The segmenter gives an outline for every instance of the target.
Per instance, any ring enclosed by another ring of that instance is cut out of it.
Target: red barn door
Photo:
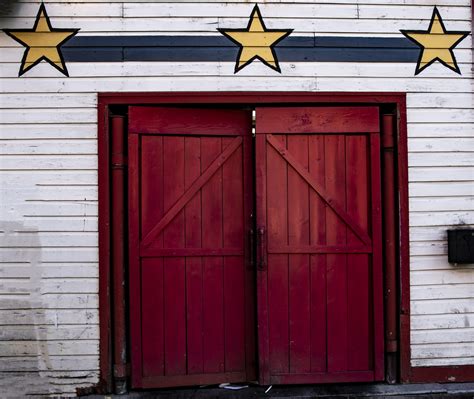
[[[384,379],[383,345],[380,174],[379,120],[377,107],[339,107],[303,108],[257,108],[256,176],[258,247],[258,299],[260,382],[268,384],[368,381]]]
[[[250,135],[251,129],[251,113],[239,110],[182,109],[158,107],[129,107],[129,171],[130,309],[131,327],[132,387],[158,387],[255,380],[254,305],[254,271],[249,268],[248,235],[252,210],[252,187]]]

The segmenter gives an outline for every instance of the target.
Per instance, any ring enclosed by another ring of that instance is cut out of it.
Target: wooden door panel
[[[255,356],[253,332],[253,274],[248,266],[249,256],[246,237],[250,228],[250,215],[252,211],[252,182],[248,162],[250,158],[250,138],[234,134],[244,131],[242,123],[246,123],[246,132],[250,132],[250,118],[242,111],[232,111],[226,120],[224,111],[216,114],[222,130],[221,136],[213,127],[206,136],[206,128],[212,121],[212,114],[206,111],[201,117],[198,110],[175,110],[146,107],[146,113],[139,107],[132,107],[130,113],[132,133],[129,140],[130,180],[130,294],[132,357],[132,381],[134,387],[155,387],[217,383],[225,381],[247,381],[255,378]],[[153,116],[147,124],[135,118],[143,118],[151,112]],[[188,116],[191,121],[189,130],[183,127]],[[143,124],[144,134],[138,130]]]
[[[380,340],[382,332],[381,315],[380,210],[379,185],[379,156],[374,149],[378,146],[378,109],[369,107],[353,109],[342,107],[331,109],[324,117],[324,108],[310,109],[266,109],[259,114],[257,109],[257,193],[262,192],[257,198],[257,225],[267,229],[266,247],[268,263],[266,269],[259,271],[259,315],[267,315],[260,334],[260,354],[268,352],[268,358],[259,359],[265,371],[261,377],[262,383],[292,383],[369,381],[380,378],[383,362]],[[277,113],[278,124],[268,120]],[[355,123],[350,124],[350,118],[356,118]]]

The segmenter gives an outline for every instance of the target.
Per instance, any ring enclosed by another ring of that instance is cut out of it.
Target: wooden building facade
[[[12,394],[72,395],[93,388],[100,391],[256,381],[262,385],[358,382],[474,382],[474,205],[474,127],[472,5],[468,0],[405,0],[132,1],[18,1],[0,10],[0,150],[0,390]],[[448,260],[448,230],[459,230],[450,236]]]

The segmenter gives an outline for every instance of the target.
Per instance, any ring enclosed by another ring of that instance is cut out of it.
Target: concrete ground
[[[252,386],[239,390],[232,390],[215,387],[207,387],[193,388],[138,391],[123,395],[90,395],[85,397],[89,399],[139,399],[144,398],[149,399],[153,398],[176,399],[229,399],[262,398],[274,399],[279,398],[286,399],[291,398],[300,399],[321,398],[328,399],[335,398],[340,399],[345,398],[349,399],[360,398],[393,399],[403,398],[410,399],[432,398],[436,399],[459,398],[474,399],[474,382],[470,383],[428,384],[398,384],[394,385],[382,384],[339,384],[311,386],[273,386],[266,394],[265,391],[270,387]]]

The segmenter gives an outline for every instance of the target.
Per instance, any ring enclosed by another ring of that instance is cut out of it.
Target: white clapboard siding
[[[467,283],[465,284],[437,285],[429,286],[411,286],[411,300],[426,299],[432,300],[443,299],[459,299],[463,298],[468,299],[472,299],[472,284]],[[436,306],[435,302],[432,306]],[[448,317],[450,314],[444,316]]]
[[[442,358],[420,359],[412,359],[411,364],[414,367],[439,366],[453,366],[472,365],[474,361],[474,357],[454,357],[452,358]],[[456,377],[452,377],[451,381],[456,381]]]
[[[470,180],[464,181],[433,182],[413,182],[409,184],[409,189],[410,197],[442,197],[446,195],[451,197],[458,196],[470,196],[474,195],[474,186]]]
[[[451,137],[472,137],[474,129],[474,124],[470,123],[455,123],[443,124],[425,123],[420,124],[409,124],[408,135],[409,138],[422,137]]]
[[[465,352],[474,344],[474,265],[450,265],[447,260],[446,229],[474,225],[474,109],[472,57],[472,35],[468,37],[453,50],[463,75],[454,73],[437,62],[415,77],[415,63],[337,63],[281,62],[282,74],[277,74],[257,60],[234,76],[234,62],[187,62],[67,63],[70,79],[44,62],[17,78],[25,48],[0,31],[0,180],[2,186],[0,228],[0,391],[42,395],[75,395],[75,388],[90,386],[98,382],[98,272],[97,101],[99,92],[226,91],[391,92],[407,93],[409,189],[412,366],[474,364],[474,354]],[[294,29],[292,36],[313,36],[402,37],[400,29],[427,29],[434,5],[438,6],[447,30],[472,30],[470,0],[384,0],[269,0],[258,4],[268,28]],[[125,0],[52,0],[45,3],[54,28],[80,28],[79,35],[194,35],[219,36],[215,28],[244,28],[254,4],[237,0],[195,0],[186,2]],[[0,18],[1,28],[32,28],[39,4],[36,0],[20,0],[18,5]],[[1,371],[8,371],[8,379],[2,377]]]
[[[84,32],[102,32],[119,31],[131,33],[136,32],[158,32],[162,30],[169,32],[189,32],[214,31],[219,28],[233,29],[247,26],[248,18],[253,7],[251,5],[247,10],[247,15],[239,18],[231,17],[201,17],[197,18],[181,17],[147,17],[113,18],[108,19],[91,17],[75,18],[58,16],[52,19],[55,28],[79,28]],[[277,18],[265,17],[265,23],[268,29],[278,28],[282,29],[291,28],[296,32],[307,33],[318,33],[323,32],[328,33],[339,32],[364,33],[397,32],[401,29],[427,29],[433,10],[431,10],[418,19],[398,19],[394,18],[377,20],[373,19],[362,19],[351,17],[341,18],[336,15],[331,18],[318,19],[313,16],[302,18]],[[35,16],[23,18],[0,18],[0,26],[17,29],[33,27]],[[470,20],[449,20],[447,17],[444,21],[448,30],[470,30]]]
[[[410,268],[412,271],[421,270],[429,271],[432,270],[452,270],[453,266],[449,264],[447,259],[447,255],[438,255],[436,256],[430,255],[426,256],[414,256],[410,258]],[[474,271],[474,265],[459,265],[455,268],[466,268]]]
[[[318,3],[322,4],[326,3],[335,4],[359,4],[378,5],[382,4],[385,6],[396,5],[426,5],[426,0],[411,0],[409,4],[406,3],[406,0],[383,0],[383,3],[379,0],[318,0]],[[452,7],[465,6],[469,6],[470,4],[469,0],[432,0],[430,4],[439,6],[448,5]],[[310,3],[308,0],[266,0],[265,4],[303,4]],[[114,3],[141,3],[144,5],[148,5],[149,3],[143,0],[114,0]],[[192,0],[193,3],[198,3],[198,6],[207,3],[221,3],[223,0]],[[77,3],[81,1],[77,0],[72,1],[68,0],[53,0],[51,1],[46,1],[47,4],[56,3]],[[88,0],[81,3],[104,3],[109,4],[112,0]],[[233,6],[243,1],[241,0],[228,0],[224,3]],[[154,0],[155,3],[170,4],[169,0]],[[19,0],[18,3],[35,3],[34,0]],[[189,3],[189,0],[185,0],[184,3]]]
[[[30,292],[35,289],[40,291],[42,295],[47,294],[67,293],[68,294],[81,294],[85,293],[94,294],[98,290],[97,279],[93,278],[89,279],[82,278],[66,279],[56,279],[44,279],[39,282],[25,279],[19,280],[9,280],[11,279],[0,280],[0,292]]]
[[[235,77],[233,64],[226,62],[224,68],[221,63],[211,62],[192,62],[176,66],[172,63],[166,62],[128,62],[124,64],[107,62],[91,64],[77,63],[69,63],[68,68],[71,76],[78,79],[96,77],[104,78],[112,76],[130,77],[173,76],[177,74],[190,77],[198,75],[210,77],[247,78],[265,75],[272,76],[277,76],[277,72],[272,72],[260,62],[247,66],[248,70],[244,69]],[[379,63],[370,64],[349,62],[345,63],[335,63],[281,62],[281,68],[286,77],[339,77],[350,78],[355,76],[370,78],[378,77],[384,79],[388,75],[398,78],[412,78],[414,72],[413,65],[404,63],[383,64]],[[427,78],[438,78],[454,80],[464,79],[469,80],[473,74],[470,67],[470,62],[458,62],[463,72],[462,77],[454,73],[446,74],[446,69],[436,64],[423,75]],[[26,73],[23,79],[43,80],[56,75],[47,63],[43,63]],[[16,79],[19,71],[18,56],[14,56],[14,62],[0,64],[0,74],[5,80]],[[37,102],[42,95],[38,93],[30,100],[20,101],[26,109],[40,108],[45,105]],[[444,110],[439,116],[445,122],[456,122],[457,110],[450,108]],[[419,116],[417,121],[430,122],[429,113],[433,110],[428,106],[428,113],[426,117]],[[468,101],[458,104],[461,108],[473,108]],[[92,95],[87,93],[76,93],[79,98],[86,98]],[[14,93],[5,96],[5,103],[10,95],[18,102]],[[460,103],[467,93],[459,93]],[[13,108],[10,106],[0,104],[0,108]],[[66,99],[64,107],[71,103],[70,99]],[[469,52],[461,53],[461,57],[468,56]],[[468,122],[461,118],[462,123]],[[473,111],[465,110],[467,114]]]
[[[468,343],[445,343],[441,344],[422,344],[415,346],[412,352],[412,359],[433,358],[448,358],[465,357],[470,356],[474,357],[474,353],[472,350],[472,346]]]
[[[428,272],[424,271],[411,271],[410,276],[410,281],[412,286],[433,285],[440,285],[474,283],[474,273],[472,268],[465,268],[453,266],[451,270],[432,271]],[[473,299],[473,303],[467,303],[470,305],[474,305],[474,297]],[[472,311],[474,314],[474,309]]]
[[[71,356],[59,355],[56,356],[52,355],[45,357],[46,361],[41,354],[37,356],[25,357],[7,357],[1,358],[0,367],[0,371],[6,372],[19,371],[61,371],[63,372],[85,370],[98,370],[98,355],[69,355]]]
[[[13,326],[20,325],[30,325],[33,321],[35,325],[50,325],[54,326],[65,325],[79,325],[98,324],[98,315],[96,310],[92,309],[25,309],[13,310],[7,309],[5,310],[0,310],[0,320],[2,320],[2,324]]]
[[[441,315],[435,314],[437,315],[418,315],[412,319],[411,328],[414,330],[439,329],[462,328],[462,327],[467,328],[474,326],[474,314],[447,314]]]
[[[17,170],[32,169],[55,170],[78,170],[97,170],[98,164],[96,155],[92,154],[87,155],[83,154],[74,156],[70,155],[50,155],[52,154],[32,156],[34,155],[10,155],[4,156],[0,161],[0,170]]]
[[[430,152],[426,153],[420,152],[414,153],[410,153],[408,158],[411,166],[429,166],[433,165],[442,166],[474,166],[474,152],[458,152],[440,152],[432,153]]]
[[[7,342],[0,342],[0,359],[3,357],[13,357],[36,356],[39,354],[46,354],[49,356],[72,355],[94,355],[98,350],[99,344],[99,340],[85,340],[83,339],[74,341],[68,340],[63,341],[59,340],[43,341],[37,341],[36,339],[31,341],[23,340],[18,341],[14,340]]]
[[[472,342],[472,338],[474,334],[474,327],[472,328],[454,328],[447,330],[443,330],[442,332],[438,330],[415,330],[411,332],[411,340],[413,344],[421,344],[444,343],[467,343]]]
[[[468,301],[461,299],[449,299],[445,300],[438,300],[434,308],[429,300],[419,301],[413,301],[411,305],[411,309],[412,315],[440,314],[455,314],[470,313],[474,313],[474,298]]]
[[[474,209],[474,196],[470,197],[448,197],[426,198],[414,198],[410,199],[409,203],[409,207],[411,212],[419,212],[442,211],[470,210]]]
[[[445,212],[441,211],[439,212],[414,212],[410,213],[410,226],[422,227],[425,226],[445,226],[450,228],[454,226],[466,226],[474,224],[474,211],[455,211]]]
[[[412,227],[409,229],[410,235],[412,241],[441,241],[447,239],[447,230],[446,226],[429,226],[427,227]]]
[[[4,326],[0,332],[0,343],[4,344],[10,341],[35,341],[44,342],[61,340],[65,342],[69,340],[75,341],[84,340],[99,340],[99,330],[97,325],[81,326],[73,326],[69,325],[65,326],[58,326],[54,328],[50,328],[46,326],[37,327],[33,329],[29,326],[16,326]]]
[[[31,278],[33,274],[38,275],[43,279],[68,278],[72,278],[76,279],[81,278],[98,278],[98,266],[95,262],[85,263],[84,262],[72,263],[61,262],[57,264],[51,263],[41,263],[41,265],[36,265],[34,271],[29,263],[17,264],[19,263],[2,263],[0,266],[0,280],[5,279],[27,279]],[[62,235],[66,233],[61,232],[56,235]]]
[[[0,139],[3,140],[30,139],[97,139],[97,123],[68,124],[52,123],[50,124],[18,124],[0,125]]]

